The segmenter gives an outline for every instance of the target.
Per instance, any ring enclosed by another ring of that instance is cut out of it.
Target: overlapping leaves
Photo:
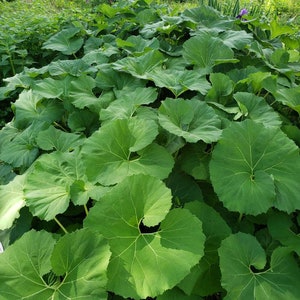
[[[117,183],[121,181],[126,177],[135,174],[147,174],[155,176],[162,179],[167,177],[173,166],[173,160],[170,154],[161,146],[153,142],[158,133],[158,128],[155,122],[150,120],[142,120],[135,117],[130,119],[120,119],[114,120],[106,124],[102,127],[89,138],[85,142],[82,149],[82,155],[84,163],[86,167],[86,173],[89,179],[93,182],[98,182],[104,185],[109,185]]]
[[[15,117],[0,132],[0,207],[0,239],[5,251],[0,256],[0,299],[18,299],[22,297],[44,299],[107,299],[107,290],[111,299],[155,297],[159,299],[197,299],[208,296],[229,299],[299,299],[299,270],[297,263],[299,252],[299,173],[299,44],[297,40],[285,35],[294,32],[273,23],[260,25],[258,20],[241,20],[220,15],[215,9],[203,6],[187,10],[177,15],[164,15],[164,8],[150,1],[118,2],[113,5],[103,4],[96,8],[96,19],[84,24],[77,21],[51,37],[43,45],[42,59],[56,58],[47,65],[29,69],[4,80],[8,85],[0,89],[1,99],[11,101]],[[71,233],[75,228],[90,227],[59,238],[59,219]],[[30,226],[57,233],[30,232],[21,237]],[[108,241],[112,256],[106,244],[100,234]],[[268,41],[269,33],[277,40]]]
[[[85,181],[87,181],[82,175],[84,172],[84,167],[79,155],[75,152],[69,153],[54,152],[50,154],[45,154],[42,156],[35,162],[26,178],[26,182],[24,188],[26,204],[29,208],[33,215],[45,220],[49,220],[54,219],[56,215],[64,212],[68,208],[71,195],[71,186],[80,179],[84,186]],[[82,199],[81,204],[85,204],[89,198],[88,194]]]
[[[85,229],[64,236],[57,243],[52,234],[44,231],[37,232],[31,231],[27,233],[11,247],[7,248],[4,253],[0,255],[0,262],[2,267],[0,269],[0,284],[1,292],[0,299],[19,299],[23,298],[32,299],[38,298],[43,299],[107,299],[107,294],[105,289],[107,280],[106,273],[106,269],[110,255],[108,244],[100,237]],[[22,280],[19,279],[21,275]]]

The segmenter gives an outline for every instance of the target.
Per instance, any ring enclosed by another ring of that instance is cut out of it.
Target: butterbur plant
[[[95,8],[99,14],[89,24],[75,23],[60,30],[43,43],[42,47],[55,57],[40,68],[27,68],[13,77],[6,78],[8,97],[15,97],[12,104],[14,118],[0,130],[0,240],[4,249],[0,255],[0,299],[149,299],[154,300],[187,299],[283,299],[296,300],[300,298],[299,239],[299,179],[300,173],[299,84],[300,64],[299,45],[294,38],[295,29],[275,23],[262,24],[255,20],[242,21],[238,18],[222,16],[218,11],[203,5],[172,16],[164,7],[152,2],[137,1],[130,3],[126,1],[112,5],[102,4]],[[247,11],[241,10],[241,18]]]

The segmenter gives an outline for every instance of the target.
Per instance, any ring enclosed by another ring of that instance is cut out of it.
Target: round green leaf
[[[213,152],[210,167],[211,180],[214,188],[220,199],[229,210],[236,211],[243,213],[256,215],[267,211],[270,207],[274,206],[281,210],[291,212],[300,208],[299,191],[299,184],[298,177],[300,173],[300,160],[297,146],[289,139],[277,128],[270,127],[268,128],[251,120],[247,120],[240,123],[234,123],[223,131],[222,137]]]
[[[137,78],[147,79],[148,77],[148,72],[150,72],[156,67],[162,65],[162,64],[165,60],[165,58],[163,54],[157,50],[151,50],[153,51],[149,51],[142,55],[137,57],[126,57],[113,63],[113,68],[116,70],[127,72],[131,74],[133,76]]]
[[[109,241],[112,256],[108,268],[108,289],[125,297],[131,297],[135,299],[154,297],[175,286],[189,273],[191,267],[197,263],[203,254],[203,249],[205,237],[202,232],[202,225],[199,219],[192,215],[187,209],[176,209],[169,211],[171,204],[171,191],[158,179],[145,175],[133,175],[112,188],[91,210],[83,225],[98,231]]]
[[[221,122],[215,113],[213,109],[204,102],[195,99],[191,100],[185,100],[180,98],[176,99],[169,98],[163,101],[159,109],[159,122],[161,126],[170,132],[178,136],[182,136],[188,142],[194,143],[202,139],[205,143],[210,143],[218,140],[221,134],[220,125],[221,127]]]
[[[223,287],[227,292],[225,299],[231,300],[244,299],[265,299],[280,300],[284,299],[295,300],[299,299],[300,291],[298,280],[300,275],[300,271],[294,258],[289,249],[285,248],[277,248],[273,253],[271,258],[270,267],[266,268],[266,256],[264,250],[258,242],[255,237],[244,233],[238,233],[228,237],[223,241],[219,250],[220,261],[220,265],[222,276],[221,282]]]
[[[110,185],[119,182],[126,177],[131,175],[140,173],[153,175],[161,179],[167,177],[173,166],[173,160],[170,154],[162,147],[152,143],[158,133],[157,125],[154,121],[133,118],[129,119],[121,119],[110,121],[103,126],[96,132],[84,143],[82,151],[84,161],[86,168],[86,173],[89,179],[94,182],[98,182],[104,185]]]

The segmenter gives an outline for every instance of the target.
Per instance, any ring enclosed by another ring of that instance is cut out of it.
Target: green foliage
[[[0,255],[0,299],[157,299],[259,299],[299,299],[299,226],[300,124],[299,120],[300,46],[295,27],[275,21],[264,23],[252,18],[244,19],[223,16],[211,7],[202,6],[176,13],[154,2],[138,0],[88,6],[95,12],[76,20],[53,22],[49,31],[40,24],[32,28],[48,31],[41,34],[31,33],[21,41],[9,41],[13,56],[1,56],[7,68],[0,91],[2,100],[11,102],[13,116],[0,131],[0,241],[5,249]],[[30,43],[38,39],[33,50]]]

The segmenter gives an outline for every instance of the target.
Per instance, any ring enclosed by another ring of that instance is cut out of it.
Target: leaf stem
[[[65,132],[68,132],[63,126],[58,123],[54,121],[53,124],[57,127],[61,129]]]
[[[65,233],[67,234],[68,232],[66,229],[55,216],[54,219],[55,221],[64,232]]]
[[[239,214],[238,223],[240,223],[241,222],[243,217],[243,213],[241,213]]]
[[[87,207],[85,203],[84,205],[84,209],[86,214],[87,217],[89,212]]]

